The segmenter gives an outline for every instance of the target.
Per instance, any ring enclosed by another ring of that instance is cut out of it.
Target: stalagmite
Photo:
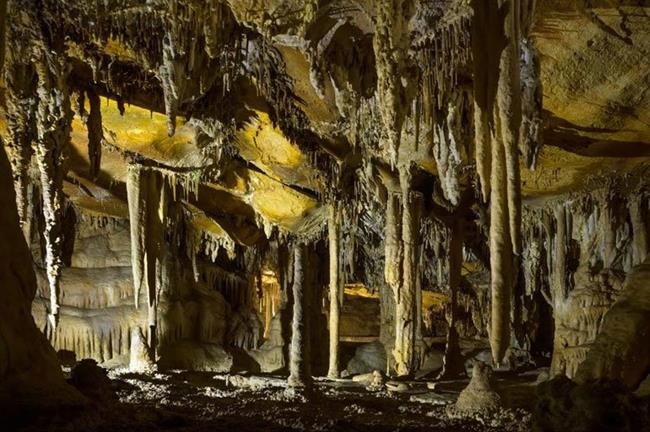
[[[339,263],[340,245],[340,220],[339,205],[336,203],[331,203],[328,209],[329,213],[328,226],[329,252],[329,294],[330,298],[329,321],[329,362],[328,377],[333,378],[338,378],[339,374],[339,326],[340,310],[343,299],[342,284],[340,280],[340,267]]]
[[[645,198],[641,191],[632,195],[628,202],[628,205],[633,232],[633,241],[632,245],[633,259],[633,265],[638,265],[643,263],[648,253],[648,235],[646,226],[644,220],[644,210]]]
[[[67,149],[70,138],[72,115],[68,90],[65,83],[67,77],[65,59],[49,60],[49,53],[43,52],[44,57],[37,62],[39,103],[36,114],[37,126],[36,157],[40,172],[45,224],[46,262],[50,293],[50,320],[53,327],[57,326],[59,311],[60,279],[62,263],[61,255],[62,241],[63,182]]]
[[[289,358],[289,371],[288,386],[295,388],[301,388],[310,387],[312,379],[311,374],[309,360],[306,356],[306,349],[308,340],[306,320],[309,319],[309,310],[307,310],[306,294],[305,291],[307,288],[305,282],[306,252],[304,244],[297,242],[294,246],[293,269],[293,282],[292,286],[293,298],[293,313],[291,329],[291,338]]]
[[[86,121],[86,124],[88,132],[88,152],[90,164],[90,173],[92,177],[97,177],[100,169],[102,148],[103,132],[100,98],[92,89],[87,92],[90,108]]]

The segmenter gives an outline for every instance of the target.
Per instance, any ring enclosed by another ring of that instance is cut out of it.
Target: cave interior
[[[0,429],[35,431],[275,430],[444,431],[650,431],[650,3],[645,0],[0,0],[0,402]]]

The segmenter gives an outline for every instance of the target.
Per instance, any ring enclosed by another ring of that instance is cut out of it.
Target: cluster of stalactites
[[[77,113],[85,124],[88,132],[88,142],[89,172],[92,177],[96,179],[99,174],[101,162],[102,144],[104,138],[103,131],[101,108],[99,95],[91,88],[86,91],[80,91],[77,96]],[[89,104],[89,113],[85,109],[85,100],[87,96]]]
[[[140,302],[139,295],[142,288],[146,289],[147,295],[147,302],[150,310],[155,309],[156,303],[157,280],[156,276],[160,271],[160,265],[163,261],[166,249],[165,234],[167,230],[167,215],[169,208],[169,189],[159,172],[153,169],[136,164],[131,164],[128,169],[127,182],[127,187],[131,240],[131,253],[134,288],[135,307],[139,307]],[[150,325],[155,325],[155,320],[150,316]]]
[[[108,20],[101,19],[102,25],[97,28],[104,38],[109,37],[116,39],[140,54],[145,65],[149,65],[149,69],[156,70],[162,87],[166,114],[168,135],[172,136],[176,129],[176,119],[182,102],[191,102],[207,92],[220,78],[223,95],[230,91],[231,82],[235,80],[241,69],[239,65],[244,57],[247,43],[240,35],[233,35],[237,27],[226,3],[220,0],[211,0],[200,2],[185,2],[173,0],[152,8],[121,11]],[[156,32],[142,33],[149,35],[143,41],[136,30],[148,29],[151,25],[151,21],[158,22],[162,33],[159,38]],[[146,58],[155,53],[159,53],[160,58]],[[148,39],[156,40],[153,47]]]
[[[416,47],[419,51],[423,67],[422,76],[422,101],[426,120],[431,123],[434,118],[434,108],[440,109],[444,107],[445,95],[456,90],[458,83],[459,71],[471,61],[471,18],[467,16],[461,16],[456,19],[442,26],[430,36],[419,42]]]
[[[570,276],[569,263],[571,243],[577,245],[579,252],[577,272],[585,272],[590,276],[596,273],[628,272],[633,266],[642,263],[648,252],[648,221],[650,217],[647,185],[642,181],[638,184],[621,186],[611,179],[601,186],[595,186],[592,190],[547,203],[544,208],[526,208],[524,222],[525,248],[522,255],[527,294],[532,293],[544,287],[549,289],[540,291],[553,308],[560,308],[568,298],[574,278]]]
[[[474,122],[477,170],[483,196],[490,199],[490,249],[492,309],[490,339],[494,362],[501,363],[509,344],[511,296],[513,280],[512,254],[519,254],[521,250],[521,191],[519,165],[519,156],[522,119],[522,98],[520,52],[520,41],[532,21],[532,3],[525,0],[487,2],[475,0],[473,4],[474,14],[472,44],[474,71]]]
[[[31,241],[31,227],[33,214],[32,181],[29,174],[33,153],[33,145],[36,138],[35,121],[37,103],[36,92],[36,77],[32,67],[24,62],[27,57],[27,50],[25,45],[21,43],[16,43],[13,48],[7,52],[5,75],[5,82],[7,87],[6,98],[6,110],[8,137],[7,147],[12,167],[19,219],[27,241]],[[17,36],[14,27],[9,26],[9,36],[10,40],[16,40]]]
[[[388,151],[389,160],[394,167],[397,163],[399,146],[401,138],[402,126],[408,106],[406,102],[406,90],[403,83],[407,61],[407,54],[410,43],[408,24],[413,8],[412,0],[391,0],[376,3],[376,25],[373,43],[375,55],[378,82],[377,91],[380,117],[383,127],[381,138],[383,150]]]

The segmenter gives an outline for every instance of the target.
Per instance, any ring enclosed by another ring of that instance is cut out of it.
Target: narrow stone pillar
[[[402,238],[403,250],[402,273],[402,284],[397,288],[395,320],[395,346],[393,350],[393,355],[395,359],[395,368],[398,375],[408,375],[414,372],[415,366],[416,319],[415,311],[416,301],[416,281],[417,269],[415,252],[417,247],[417,233],[416,218],[418,197],[411,193],[411,173],[409,167],[401,167],[400,172],[400,183],[402,190]]]
[[[553,279],[551,293],[553,298],[553,302],[557,305],[559,301],[565,299],[568,293],[568,289],[566,279],[567,236],[566,215],[566,209],[564,203],[558,203],[553,210],[556,221],[555,246],[555,252],[553,270]]]
[[[330,298],[329,319],[329,361],[328,378],[339,378],[339,343],[340,311],[343,299],[342,286],[340,279],[340,268],[339,264],[340,244],[340,222],[339,209],[337,203],[332,203],[329,207],[328,234],[329,244],[329,294]]]
[[[449,322],[449,328],[446,343],[445,353],[443,359],[443,369],[439,375],[438,379],[457,377],[465,374],[465,369],[463,360],[460,349],[458,333],[456,326],[458,307],[458,292],[460,288],[462,264],[463,259],[462,252],[462,248],[463,242],[462,219],[458,216],[453,222],[450,232],[449,249],[448,253],[449,267],[449,287],[451,300]]]
[[[289,371],[288,386],[295,388],[302,388],[311,386],[310,366],[307,357],[306,359],[307,337],[308,337],[306,321],[308,313],[305,291],[305,270],[306,256],[305,245],[297,241],[294,247],[293,268],[294,272],[292,289],[293,297],[293,312],[291,340],[289,358]]]

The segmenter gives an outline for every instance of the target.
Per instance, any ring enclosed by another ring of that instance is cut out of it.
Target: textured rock
[[[386,351],[382,343],[378,341],[361,345],[356,348],[354,357],[349,361],[342,375],[352,375],[370,373],[376,370],[382,371],[386,371],[386,363],[387,359],[386,355]]]
[[[162,349],[160,353],[160,357],[158,361],[158,366],[161,370],[180,369],[195,371],[224,373],[230,371],[233,365],[233,356],[225,351],[220,345],[196,342],[194,341],[179,341]]]
[[[636,389],[647,374],[650,367],[650,346],[644,342],[650,332],[650,259],[646,258],[644,263],[636,267],[628,274],[623,288],[617,300],[604,316],[600,331],[586,354],[586,358],[578,368],[575,378],[578,383],[585,383],[596,380],[618,380],[631,390]]]

